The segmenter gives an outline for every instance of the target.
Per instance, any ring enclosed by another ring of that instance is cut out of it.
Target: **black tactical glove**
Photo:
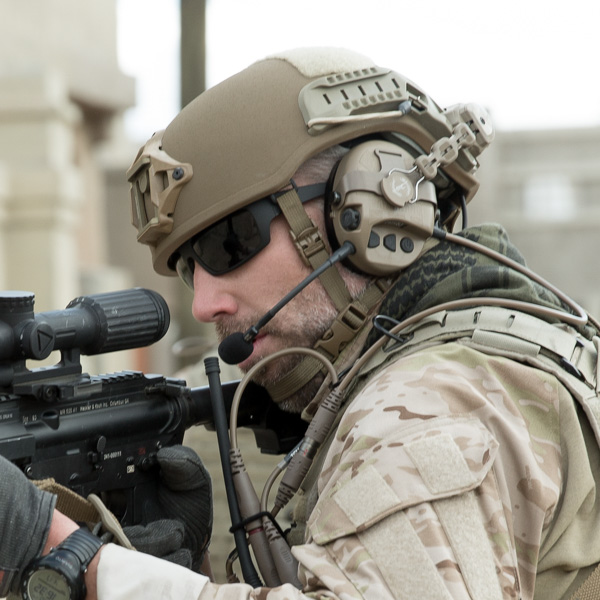
[[[11,587],[15,591],[21,576],[22,572],[34,558],[40,556],[47,540],[56,500],[54,495],[38,490],[24,475],[18,468],[4,458],[0,456],[0,571],[5,572],[0,577],[0,598],[6,596]]]
[[[212,487],[210,477],[199,457],[192,449],[184,446],[174,446],[162,449],[156,454],[161,471],[161,481],[158,491],[158,509],[160,514],[146,526],[140,525],[125,527],[124,532],[137,550],[154,555],[198,571],[209,543],[212,530]]]

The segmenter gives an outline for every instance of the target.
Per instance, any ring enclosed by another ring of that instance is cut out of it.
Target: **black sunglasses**
[[[187,286],[193,289],[193,276],[196,262],[210,274],[218,276],[229,272],[246,263],[270,243],[270,224],[281,212],[276,200],[290,190],[286,190],[261,199],[227,216],[195,235],[182,245],[172,259],[176,270]],[[293,186],[303,204],[324,195],[327,183],[320,183],[297,187],[292,181]]]

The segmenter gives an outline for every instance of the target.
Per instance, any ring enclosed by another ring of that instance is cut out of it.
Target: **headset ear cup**
[[[414,158],[408,151],[390,142],[379,140],[365,142],[353,148],[342,159],[330,175],[331,184],[326,192],[326,220],[329,239],[339,247],[346,241],[352,242],[357,251],[347,259],[354,268],[368,275],[387,276],[397,273],[414,262],[422,253],[425,243],[432,235],[437,207],[435,187],[431,182],[422,179],[420,173],[414,166]]]

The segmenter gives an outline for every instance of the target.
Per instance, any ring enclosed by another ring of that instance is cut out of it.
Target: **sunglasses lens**
[[[198,262],[210,272],[214,274],[219,274],[227,272],[242,264],[266,246],[253,215],[248,211],[242,210],[215,224],[192,241],[192,250]]]
[[[175,266],[176,270],[188,287],[193,288],[194,267],[196,262],[209,273],[218,276],[229,272],[244,264],[268,245],[270,241],[270,222],[282,212],[273,200],[287,192],[280,192],[269,197],[264,198],[222,219],[190,239],[180,248]],[[304,203],[323,195],[326,183],[295,187],[300,201]]]
[[[175,268],[177,273],[189,289],[194,290],[194,263],[193,259],[183,256],[179,256],[175,264]]]

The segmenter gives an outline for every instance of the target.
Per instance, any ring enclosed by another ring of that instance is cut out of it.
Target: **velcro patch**
[[[363,453],[349,457],[348,463],[343,465],[338,479],[329,488],[324,490],[311,515],[307,525],[316,544],[325,544],[343,536],[363,531],[394,513],[416,505],[458,495],[478,487],[492,467],[499,444],[477,418],[466,416],[456,417],[442,417],[408,427]]]
[[[419,471],[424,482],[433,494],[443,494],[469,488],[478,480],[475,475],[469,468],[461,451],[450,434],[443,433],[431,437],[427,437],[407,444],[405,448],[407,453]]]
[[[334,500],[354,525],[358,527],[371,522],[377,516],[388,512],[399,504],[399,499],[375,468],[369,465],[362,470],[359,476],[354,478],[335,495]]]

